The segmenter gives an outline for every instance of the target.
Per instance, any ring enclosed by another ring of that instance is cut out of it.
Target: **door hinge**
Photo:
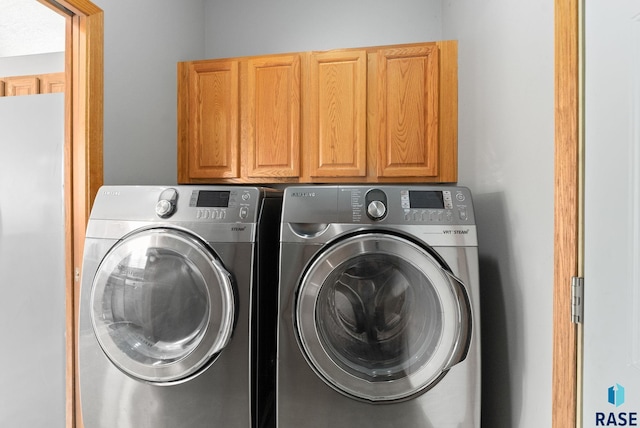
[[[580,277],[572,277],[571,282],[571,314],[572,322],[578,324],[582,323],[584,316],[584,307],[583,303],[584,299],[584,278]]]

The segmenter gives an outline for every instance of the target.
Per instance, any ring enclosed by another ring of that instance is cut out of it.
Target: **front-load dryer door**
[[[91,314],[95,334],[104,352],[114,365],[134,378],[150,382],[165,383],[178,382],[192,377],[209,365],[228,343],[233,332],[235,312],[235,294],[231,277],[211,250],[201,241],[188,233],[174,229],[161,228],[139,231],[118,242],[105,256],[94,279],[91,297]]]
[[[353,398],[377,402],[407,399],[434,386],[451,367],[464,359],[469,345],[471,330],[471,318],[468,297],[463,285],[444,268],[441,263],[424,248],[402,237],[383,233],[367,233],[350,237],[330,246],[315,259],[303,275],[297,297],[295,311],[295,322],[300,346],[310,366],[327,384],[340,392]]]

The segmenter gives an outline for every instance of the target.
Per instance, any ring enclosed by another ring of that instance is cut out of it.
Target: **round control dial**
[[[367,212],[370,218],[376,220],[380,219],[384,217],[386,213],[386,208],[385,204],[381,201],[377,200],[370,202],[367,208]]]
[[[156,214],[160,217],[163,218],[169,217],[173,212],[174,210],[174,205],[169,201],[164,199],[157,202],[155,209]]]
[[[387,196],[382,190],[378,189],[371,189],[366,193],[365,198],[365,203],[367,215],[371,220],[378,221],[383,219],[387,214]]]
[[[160,195],[156,204],[155,209],[156,215],[161,218],[167,218],[174,214],[176,210],[178,195],[177,190],[172,188],[166,188]]]

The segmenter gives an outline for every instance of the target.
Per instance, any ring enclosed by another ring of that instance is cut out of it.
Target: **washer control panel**
[[[382,185],[378,187],[350,186],[340,186],[338,198],[338,212],[342,221],[353,223],[379,222],[398,224],[461,225],[474,223],[474,219],[470,193],[467,188],[451,186],[421,186],[413,185],[404,187],[399,185]],[[349,212],[349,218],[343,217]]]
[[[452,223],[465,222],[469,220],[469,205],[468,196],[462,188],[457,190],[401,190],[401,206],[403,210],[405,220],[410,221],[432,223]]]

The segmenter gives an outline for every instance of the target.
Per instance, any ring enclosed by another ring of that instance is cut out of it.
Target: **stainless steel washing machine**
[[[82,275],[79,329],[79,372],[82,418],[86,428],[198,428],[202,427],[247,428],[264,426],[264,419],[268,419],[269,395],[258,390],[273,390],[272,377],[257,370],[269,367],[274,358],[259,342],[262,315],[258,310],[262,297],[271,295],[277,287],[277,247],[282,192],[253,187],[233,186],[104,186],[98,192],[87,228]]]
[[[296,186],[285,189],[281,230],[281,249],[277,355],[277,428],[350,428],[358,426],[373,428],[461,428],[480,427],[480,345],[477,235],[471,196],[467,188],[450,186],[388,185],[342,185],[338,186]]]

